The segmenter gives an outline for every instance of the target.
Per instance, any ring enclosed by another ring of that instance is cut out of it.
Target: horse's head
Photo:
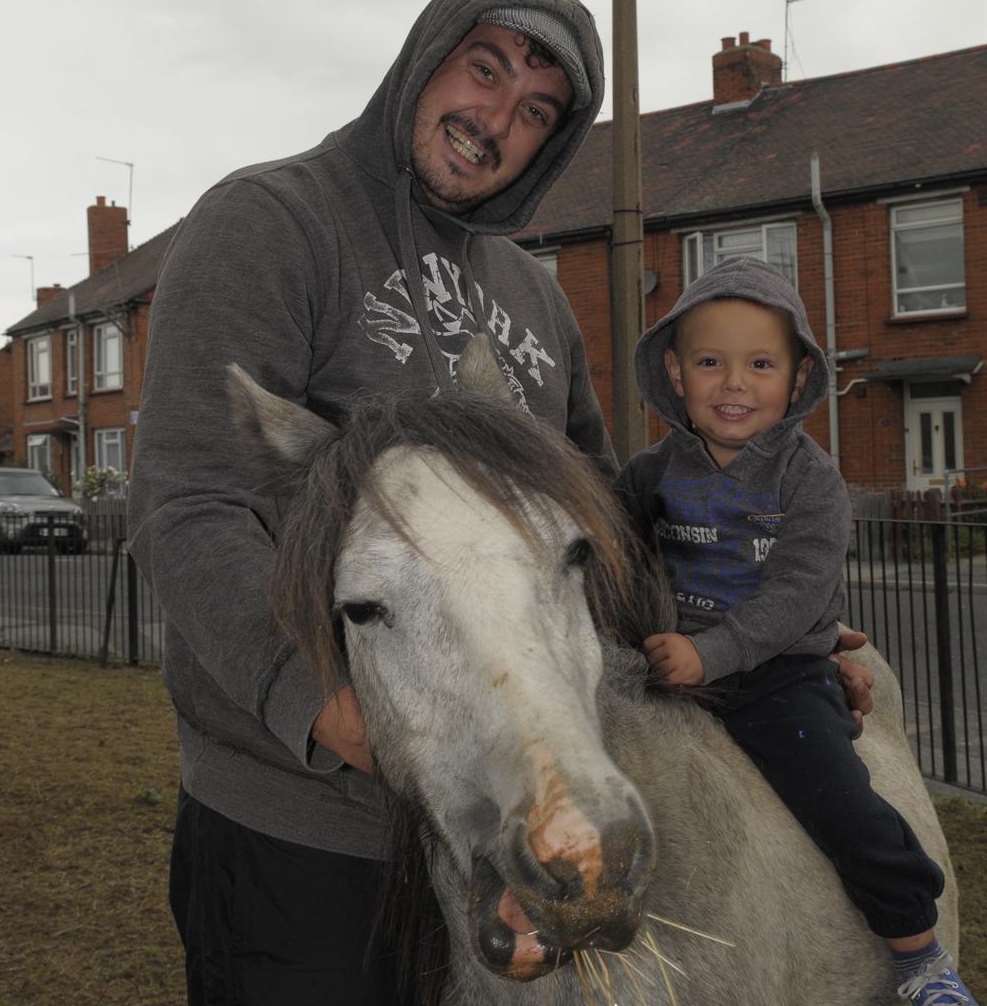
[[[374,753],[384,778],[397,793],[422,803],[448,857],[439,873],[440,897],[455,940],[470,939],[475,956],[492,972],[517,979],[532,979],[552,969],[575,948],[621,949],[634,937],[654,859],[653,835],[641,799],[605,752],[595,697],[603,669],[600,644],[586,592],[592,577],[595,597],[617,593],[623,571],[618,526],[608,493],[574,448],[511,406],[465,392],[427,401],[388,396],[358,405],[343,428],[332,427],[305,410],[267,394],[240,372],[230,380],[246,426],[301,472],[301,485],[279,547],[277,583],[285,626],[308,656],[330,674],[343,657],[362,704]]]

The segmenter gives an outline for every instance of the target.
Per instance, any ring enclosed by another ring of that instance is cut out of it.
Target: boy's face
[[[666,350],[665,363],[676,394],[682,397],[693,426],[720,467],[725,467],[751,438],[777,424],[801,394],[813,362],[807,355],[796,368],[794,338],[783,313],[738,298],[707,301],[688,312],[679,323],[675,350]]]

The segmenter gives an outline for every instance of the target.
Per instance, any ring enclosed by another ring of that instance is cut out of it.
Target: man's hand
[[[874,682],[873,673],[867,668],[852,661],[843,651],[860,649],[868,640],[866,634],[842,626],[833,659],[839,664],[838,674],[845,693],[847,702],[858,728],[857,737],[863,730],[863,717],[873,711],[873,699],[871,693]]]
[[[647,637],[643,643],[643,650],[650,666],[656,669],[661,677],[666,683],[680,685],[700,685],[704,679],[704,672],[701,659],[698,652],[689,637],[676,633],[663,633]]]
[[[342,686],[327,702],[313,724],[311,731],[312,738],[319,744],[337,754],[348,764],[368,774],[373,773],[373,760],[368,743],[365,723],[359,701],[352,686]]]

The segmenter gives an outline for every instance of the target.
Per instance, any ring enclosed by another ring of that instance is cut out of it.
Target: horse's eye
[[[567,566],[585,567],[593,552],[591,543],[585,538],[581,538],[572,542],[567,549],[565,560]]]
[[[342,605],[342,612],[351,623],[362,626],[379,621],[388,622],[386,609],[381,605],[375,602],[356,602]]]

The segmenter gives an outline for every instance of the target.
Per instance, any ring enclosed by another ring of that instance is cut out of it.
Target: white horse
[[[665,691],[647,692],[643,660],[613,641],[670,627],[674,616],[662,578],[636,576],[624,559],[621,520],[607,489],[562,438],[504,404],[467,392],[430,400],[378,399],[359,405],[341,428],[264,391],[235,368],[230,387],[243,425],[295,472],[298,487],[290,516],[280,534],[278,588],[284,623],[303,652],[333,679],[345,667],[361,701],[379,773],[396,795],[421,808],[427,825],[431,879],[446,925],[442,967],[431,966],[422,1000],[460,1006],[605,1004],[867,1006],[896,1002],[888,951],[849,902],[833,869],[715,719],[693,702]],[[901,728],[901,693],[885,661],[869,647],[858,657],[876,672],[875,709],[857,746],[878,790],[901,812],[947,877],[938,929],[944,945],[959,947],[955,883],[943,834]]]

